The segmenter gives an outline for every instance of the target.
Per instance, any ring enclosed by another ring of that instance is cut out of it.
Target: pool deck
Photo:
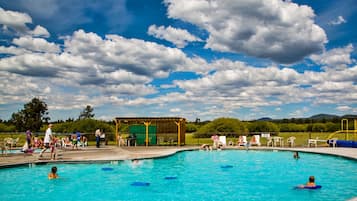
[[[172,146],[157,146],[143,147],[145,146],[129,147],[104,146],[100,148],[92,147],[79,148],[78,150],[66,149],[57,149],[58,156],[58,160],[50,160],[50,154],[48,149],[44,155],[44,157],[40,158],[38,153],[30,154],[26,154],[22,153],[14,154],[0,155],[0,168],[9,167],[27,164],[52,163],[59,163],[64,162],[68,163],[81,162],[115,161],[122,160],[140,159],[162,157],[168,156],[180,151],[193,150],[198,150],[200,146],[184,146],[180,147]],[[330,147],[304,148],[297,147],[293,148],[267,147],[263,146],[257,147],[249,147],[249,150],[267,150],[290,151],[295,151],[312,153],[333,155],[347,158],[357,160],[357,148],[346,148],[338,147],[334,148]],[[245,147],[236,147],[232,146],[225,149],[238,149],[245,150]]]

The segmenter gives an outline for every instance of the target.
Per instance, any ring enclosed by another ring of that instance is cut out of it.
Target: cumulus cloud
[[[107,35],[105,39],[103,39],[95,33],[86,33],[82,30],[79,30],[65,40],[65,52],[69,52],[73,55],[80,55],[93,62],[102,64],[112,70],[119,69],[123,69],[134,73],[135,74],[153,77],[166,77],[170,71],[174,70],[185,64],[190,60],[181,50],[174,48],[169,48],[159,44],[136,39],[129,39],[116,35]]]
[[[314,23],[314,12],[309,6],[300,6],[295,3],[277,0],[244,0],[240,1],[194,0],[183,1],[177,0],[165,0],[165,3],[168,7],[168,15],[170,18],[179,19],[196,25],[206,30],[209,34],[205,47],[218,51],[244,53],[253,56],[263,58],[267,58],[280,63],[291,63],[296,62],[311,54],[322,51],[327,39],[324,30]]]
[[[37,25],[32,32],[31,30],[30,33],[30,34],[36,37],[43,37],[47,38],[51,35],[50,34],[47,30],[47,29],[39,25]]]
[[[28,28],[26,24],[27,23],[32,23],[32,19],[28,14],[14,11],[7,11],[0,7],[0,24],[1,24],[7,28],[9,28],[21,33],[27,32]]]
[[[339,24],[347,23],[347,21],[342,17],[344,16],[338,16],[337,19],[333,20],[332,20],[328,23],[331,25],[341,25]]]
[[[15,33],[15,34],[24,35],[31,35],[36,36],[49,37],[50,35],[48,31],[43,27],[38,25],[32,30],[26,25],[28,24],[32,24],[32,19],[27,13],[23,13],[15,11],[7,11],[0,7],[0,25],[2,25],[3,32],[4,31],[16,32]]]
[[[202,41],[201,39],[191,34],[186,30],[172,27],[170,26],[166,27],[162,26],[157,27],[156,25],[151,25],[148,30],[148,34],[160,39],[163,39],[169,41],[174,44],[179,48],[183,48],[188,44],[186,43],[193,42],[198,41],[198,42]]]
[[[353,59],[351,57],[351,53],[353,52],[354,48],[352,44],[350,44],[346,46],[341,48],[335,48],[328,51],[324,51],[322,54],[316,55],[312,55],[310,58],[316,63],[325,66],[329,68],[340,69],[346,68],[348,65],[353,63]]]
[[[13,39],[12,43],[20,47],[31,51],[38,52],[55,53],[59,53],[60,51],[60,46],[52,42],[49,42],[45,40],[42,38],[22,37],[19,38],[17,38]]]
[[[116,103],[133,105],[139,97],[158,93],[158,89],[149,83],[156,78],[162,78],[179,69],[188,69],[183,66],[194,66],[195,60],[203,62],[197,58],[193,60],[187,57],[181,50],[174,48],[170,48],[154,43],[136,39],[129,39],[116,35],[108,35],[103,38],[94,33],[87,33],[82,30],[78,30],[71,35],[64,37],[64,44],[61,46],[55,43],[49,42],[42,38],[34,38],[27,36],[13,39],[12,43],[14,46],[6,47],[0,46],[0,52],[13,54],[0,59],[0,72],[11,74],[24,77],[30,77],[34,83],[45,80],[49,86],[55,87],[55,91],[68,91],[65,89],[70,88],[72,93],[82,93],[76,98],[83,97],[93,100],[97,100],[96,104]],[[58,109],[60,108],[65,109],[69,107],[57,100],[50,98],[53,103],[52,107]],[[126,97],[127,101],[121,101],[121,99],[110,98],[105,101],[100,102],[101,98],[97,98],[98,94],[102,94],[105,97]],[[38,92],[28,88],[34,94],[38,94]],[[73,100],[71,104],[75,104],[77,100]],[[87,88],[82,86],[91,86]]]
[[[284,111],[284,104],[308,102],[314,104],[339,104],[341,110],[353,107],[357,100],[357,66],[352,66],[354,62],[350,55],[354,49],[352,45],[327,51],[311,57],[312,60],[326,67],[326,71],[320,72],[307,71],[303,72],[273,64],[265,67],[257,67],[241,61],[234,61],[227,59],[220,59],[208,61],[198,56],[188,57],[182,50],[134,38],[130,39],[117,35],[100,36],[95,33],[79,30],[61,38],[61,45],[41,38],[32,37],[36,34],[41,37],[50,36],[44,27],[38,26],[31,34],[13,39],[8,47],[0,46],[0,53],[9,55],[0,59],[0,76],[7,79],[0,79],[0,103],[27,102],[34,96],[42,97],[48,104],[50,110],[80,110],[86,105],[98,106],[113,105],[123,114],[141,115],[165,115],[173,113],[193,119],[199,116],[210,119],[239,113],[239,109],[246,108],[256,112],[264,112],[261,108],[272,106]],[[252,41],[237,49],[236,45],[244,42],[240,37],[246,36],[262,40],[268,40],[267,34],[278,36],[282,34],[281,38],[275,38],[270,44],[281,44],[281,58],[288,51],[300,51],[303,45],[299,36],[294,47],[289,45],[292,39],[284,35],[290,30],[290,36],[295,37],[295,32],[305,28],[312,32],[305,42],[312,42],[305,47],[312,49],[324,43],[325,34],[313,22],[313,13],[309,7],[296,5],[290,2],[270,1],[283,7],[284,9],[276,8],[276,14],[269,10],[276,7],[260,1],[242,2],[238,5],[230,3],[237,11],[233,12],[224,1],[221,6],[212,0],[210,6],[215,6],[218,15],[203,15],[208,9],[200,10],[208,1],[188,2],[186,9],[197,11],[201,19],[191,19],[185,13],[174,15],[186,17],[208,31],[210,40],[205,46],[212,48],[228,48],[223,51],[240,52],[248,52],[249,48],[257,47]],[[242,32],[243,21],[254,15],[250,12],[256,12],[256,17],[249,21],[256,23],[257,28],[247,25],[247,36]],[[263,58],[270,58],[276,61],[280,60],[277,55],[266,55],[268,42],[262,42],[260,50],[264,54]],[[177,76],[168,77],[171,73],[181,71],[192,73],[191,80]],[[155,83],[157,78],[176,79],[171,82]],[[259,21],[265,17],[268,24],[265,31]],[[163,27],[162,37],[168,37],[168,27]],[[307,108],[293,113],[297,115],[306,112]],[[251,10],[253,2],[260,11]],[[296,29],[290,28],[292,22],[296,22]],[[167,5],[172,6],[174,1],[166,1]],[[296,18],[307,20],[303,23]],[[342,68],[331,68],[334,66],[342,66]],[[292,15],[287,15],[285,8]],[[222,31],[221,38],[217,31]],[[295,55],[290,60],[299,58]],[[185,110],[181,108],[195,108]],[[247,9],[241,9],[245,5]]]

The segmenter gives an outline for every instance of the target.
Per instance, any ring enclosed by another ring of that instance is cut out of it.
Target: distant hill
[[[350,118],[357,119],[357,115],[347,114],[340,117],[343,118],[349,119]]]
[[[269,117],[265,117],[261,118],[256,120],[257,121],[272,121],[273,119]]]
[[[345,119],[343,118],[350,119],[357,119],[357,115],[349,114],[344,115],[342,116],[327,114],[318,114],[310,117],[304,118],[296,118],[284,119],[287,120],[296,120],[309,121],[311,120],[319,122],[319,121],[324,120],[328,120]],[[279,121],[277,122],[284,120],[282,119],[273,119],[269,117],[262,117],[262,118],[254,120],[255,121]]]
[[[340,118],[340,117],[336,115],[324,114],[316,114],[318,115],[314,115],[308,118],[311,119],[317,120],[320,119],[329,119]]]

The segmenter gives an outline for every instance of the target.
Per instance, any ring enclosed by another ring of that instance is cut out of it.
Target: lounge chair
[[[0,146],[2,155],[4,155],[4,152],[6,156],[7,155],[9,147],[8,149],[8,147],[5,142],[6,141],[0,141]]]
[[[226,142],[226,136],[219,136],[219,144],[223,145],[223,147],[225,147],[227,143]]]
[[[284,142],[283,137],[276,136],[272,138],[273,142],[273,146],[276,147],[278,146],[283,147],[284,146]]]
[[[267,137],[267,145],[265,146],[273,146],[273,141],[272,137]]]
[[[287,139],[287,144],[291,146],[292,147],[296,146],[295,145],[295,143],[296,137],[292,136]]]
[[[237,144],[239,146],[246,146],[247,144],[247,140],[246,136],[239,136],[239,138]]]
[[[325,142],[326,144],[327,140],[320,140],[317,136],[316,139],[308,139],[308,147],[311,147],[313,144],[316,148],[318,143],[319,142]]]
[[[329,143],[334,149],[336,146],[338,138],[333,138],[329,140],[328,141]]]
[[[8,137],[4,139],[5,146],[9,146],[11,151],[12,147],[16,147],[17,144],[19,140],[19,138],[14,139],[9,137]]]
[[[73,145],[69,139],[69,137],[65,137],[61,139],[62,148],[67,148],[68,147],[72,148],[73,146]]]
[[[260,146],[261,145],[260,140],[260,135],[253,135],[250,141],[250,145],[255,145]]]

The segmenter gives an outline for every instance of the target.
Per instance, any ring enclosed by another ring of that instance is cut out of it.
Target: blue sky
[[[248,120],[264,117],[278,118],[307,117],[315,114],[324,113],[340,115],[357,113],[357,67],[356,63],[357,15],[357,3],[353,0],[336,1],[330,0],[299,0],[295,1],[267,0],[150,0],[114,0],[92,1],[58,0],[0,0],[0,118],[7,120],[34,97],[38,97],[47,103],[51,120],[58,120],[78,117],[87,104],[94,107],[95,118],[109,120],[119,116],[180,116],[192,120],[210,120],[220,117],[231,117]]]

